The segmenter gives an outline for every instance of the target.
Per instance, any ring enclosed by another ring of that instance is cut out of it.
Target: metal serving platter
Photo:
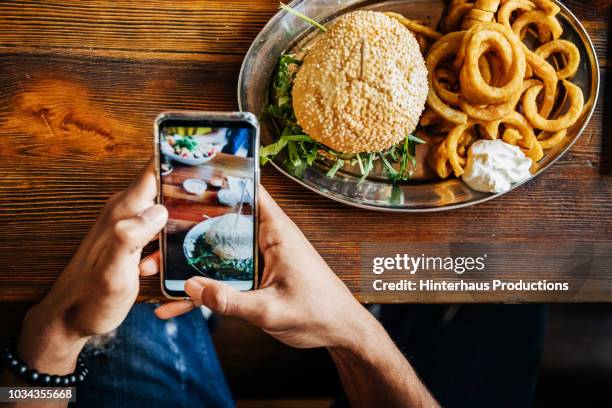
[[[293,169],[287,162],[286,151],[279,155],[271,163],[288,177],[321,195],[348,205],[380,211],[419,212],[441,211],[474,205],[503,195],[478,192],[471,189],[459,179],[437,180],[422,158],[425,148],[421,145],[417,148],[418,166],[412,180],[394,185],[388,180],[380,167],[376,168],[367,180],[359,185],[359,170],[347,165],[331,179],[325,175],[329,167],[324,164],[300,170]],[[261,120],[261,143],[266,145],[275,141],[279,135],[279,129],[264,113],[269,101],[270,86],[279,58],[283,53],[300,48],[316,33],[314,28],[295,16],[281,10],[266,24],[249,49],[242,65],[238,83],[238,101],[240,109],[256,114]],[[558,18],[564,30],[563,38],[575,43],[581,52],[581,65],[572,82],[581,87],[585,98],[584,111],[575,125],[570,129],[564,142],[546,151],[537,171],[528,181],[542,173],[567,152],[580,136],[592,115],[598,96],[600,74],[594,47],[584,27],[566,7],[557,2],[561,8]],[[340,15],[358,9],[398,12],[410,18],[427,21],[435,28],[442,15],[445,5],[444,0],[392,0],[388,1],[340,0],[295,0],[290,6],[319,22],[328,23]],[[512,186],[517,188],[522,183]]]

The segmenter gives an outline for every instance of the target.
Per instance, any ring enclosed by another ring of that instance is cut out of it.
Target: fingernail
[[[192,279],[187,280],[185,284],[185,291],[191,298],[195,299],[199,299],[204,288],[204,285],[198,280],[194,278],[190,278]]]
[[[166,222],[168,213],[166,208],[163,205],[157,204],[152,207],[146,210],[142,215],[148,223],[152,223],[156,225],[164,224]]]

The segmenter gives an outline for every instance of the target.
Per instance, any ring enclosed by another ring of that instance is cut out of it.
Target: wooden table
[[[49,0],[0,2],[0,223],[0,299],[4,301],[37,300],[46,292],[73,253],[110,194],[125,187],[152,155],[152,120],[161,111],[173,109],[236,110],[236,80],[243,57],[253,38],[278,8],[278,0],[171,1],[85,1]],[[529,242],[532,249],[596,242],[612,250],[612,145],[611,126],[603,127],[603,118],[612,115],[612,104],[602,85],[600,100],[590,125],[572,150],[546,173],[522,187],[498,199],[471,208],[435,214],[385,214],[348,207],[323,198],[303,188],[266,166],[261,181],[344,281],[364,301],[469,301],[518,301],[526,299],[502,293],[480,298],[451,293],[416,296],[412,294],[366,295],[359,292],[361,243],[402,242],[409,248],[412,243],[514,243]],[[595,42],[605,82],[608,67],[608,33],[610,0],[573,1],[565,2],[582,21]],[[580,267],[568,279],[589,279],[595,289],[573,300],[611,301],[611,272],[581,277]],[[144,280],[142,298],[160,297],[156,277]],[[561,300],[536,294],[531,300]],[[537,262],[529,272],[537,277]]]

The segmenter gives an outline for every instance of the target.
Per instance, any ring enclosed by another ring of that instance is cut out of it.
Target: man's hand
[[[155,204],[157,189],[154,168],[151,163],[128,189],[112,197],[71,261],[45,298],[30,310],[26,316],[17,346],[17,354],[31,366],[41,371],[64,375],[72,371],[78,354],[90,336],[109,332],[119,326],[126,316],[136,299],[139,288],[139,276],[155,274],[158,270],[158,252],[140,262],[142,248],[153,240],[166,223],[168,215],[165,207]]]
[[[219,314],[240,317],[252,323],[288,345],[299,348],[348,346],[363,329],[365,323],[375,321],[370,315],[356,300],[348,289],[329,267],[296,226],[280,208],[262,187],[259,196],[259,244],[265,265],[259,290],[247,292],[240,292],[221,282],[201,277],[192,278],[186,282],[185,290],[193,301],[177,301],[163,305],[155,310],[159,318],[170,318],[191,309],[194,304],[203,304]]]
[[[192,278],[186,282],[185,290],[192,300],[176,301],[156,308],[156,315],[161,318],[170,318],[190,310],[196,305],[203,304],[219,314],[240,317],[252,323],[288,345],[301,348],[327,347],[336,365],[348,398],[353,406],[368,406],[406,407],[410,406],[437,407],[437,404],[417,377],[409,364],[374,317],[358,303],[349,290],[333,272],[296,226],[262,187],[259,196],[260,223],[259,228],[259,243],[265,265],[260,289],[248,292],[240,292],[221,282],[201,277]]]

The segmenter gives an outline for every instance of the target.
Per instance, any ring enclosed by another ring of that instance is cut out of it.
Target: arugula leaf
[[[361,157],[359,153],[357,153],[356,156],[357,160],[360,170],[360,171],[362,175],[366,172],[365,171],[361,158]]]
[[[318,151],[319,147],[316,143],[312,145],[312,147],[307,152],[305,157],[308,165],[311,166],[318,157]]]
[[[414,135],[410,134],[408,134],[406,138],[407,139],[410,141],[420,144],[426,144],[426,141],[423,140]]]
[[[325,32],[327,31],[326,27],[300,12],[282,3],[281,2],[279,8],[285,10],[312,25],[320,30],[320,31]]]
[[[287,145],[288,141],[282,137],[278,141],[269,145],[260,148],[259,154],[260,158],[260,164],[265,165],[268,161],[272,159],[284,149]]]
[[[288,141],[287,145],[289,154],[289,159],[291,163],[294,167],[299,167],[302,163],[302,161],[298,152],[298,147],[294,141]]]
[[[379,153],[379,157],[380,157],[383,163],[383,165],[390,179],[394,180],[395,181],[398,177],[399,174],[387,160],[385,157],[384,153]]]
[[[375,153],[369,153],[364,167],[364,171],[358,183],[358,185],[362,184],[368,176],[372,170],[374,165],[373,164],[373,163],[375,159]]]
[[[333,178],[336,174],[338,170],[344,166],[344,160],[340,159],[338,159],[331,168],[327,171],[326,176],[330,178]]]

